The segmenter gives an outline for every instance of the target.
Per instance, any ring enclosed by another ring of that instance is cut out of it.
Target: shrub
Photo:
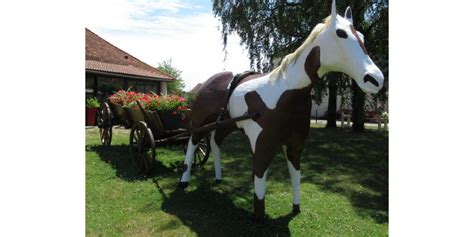
[[[175,115],[176,114],[181,114],[188,110],[189,110],[186,99],[182,97],[180,97],[176,95],[171,95],[167,96],[163,96],[158,99],[159,103],[159,104],[156,108],[157,111],[168,112],[169,112]]]
[[[98,99],[94,97],[89,97],[91,98],[86,99],[86,107],[91,108],[98,108],[100,107],[100,103]]]

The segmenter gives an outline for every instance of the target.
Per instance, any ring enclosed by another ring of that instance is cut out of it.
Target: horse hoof
[[[179,187],[183,189],[186,189],[188,187],[189,183],[190,182],[179,182]]]
[[[298,204],[293,204],[293,212],[292,210],[293,214],[299,214],[300,212],[300,205]]]
[[[222,182],[222,180],[220,179],[216,179],[216,184],[221,184]]]

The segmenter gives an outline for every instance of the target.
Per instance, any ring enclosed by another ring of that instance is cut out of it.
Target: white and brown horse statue
[[[310,92],[315,82],[328,72],[336,71],[345,73],[352,77],[360,88],[367,93],[376,93],[382,88],[384,80],[383,74],[370,58],[365,48],[363,35],[356,30],[352,23],[352,15],[350,7],[346,9],[344,18],[337,14],[334,0],[333,0],[331,14],[324,22],[317,25],[302,45],[295,51],[287,56],[282,60],[281,65],[268,74],[250,75],[241,80],[231,95],[226,105],[226,97],[229,84],[233,78],[233,74],[229,72],[218,73],[207,80],[202,86],[196,98],[191,115],[191,128],[198,128],[206,124],[216,121],[221,113],[221,108],[227,108],[226,118],[235,118],[247,114],[258,113],[259,117],[239,121],[225,127],[219,127],[211,132],[211,148],[214,161],[216,181],[221,181],[220,146],[224,138],[233,131],[237,129],[243,130],[250,142],[252,154],[254,186],[254,212],[256,221],[262,221],[265,213],[265,179],[270,164],[276,154],[281,149],[286,157],[293,190],[293,212],[298,213],[300,209],[300,158],[303,148],[303,144],[309,133],[310,123],[311,99]],[[194,132],[189,140],[180,185],[185,188],[189,181],[193,157],[197,144],[206,133]]]

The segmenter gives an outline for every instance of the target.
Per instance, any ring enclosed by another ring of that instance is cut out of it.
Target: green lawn
[[[240,133],[234,133],[225,140],[222,149],[222,164],[223,182],[219,185],[214,184],[214,173],[211,157],[203,169],[193,169],[190,185],[186,191],[177,188],[184,153],[181,148],[157,150],[157,161],[149,177],[140,176],[134,169],[129,158],[128,143],[128,130],[114,129],[112,145],[108,147],[101,147],[97,129],[86,129],[86,235],[91,236],[251,236],[388,236],[388,133],[371,130],[363,134],[354,134],[348,129],[325,129],[318,126],[313,126],[301,160],[302,179],[301,192],[301,213],[295,216],[291,214],[292,206],[292,194],[287,165],[281,153],[272,162],[267,178],[266,201],[266,222],[262,225],[252,223],[253,207],[253,185],[251,173],[250,146],[244,135]]]

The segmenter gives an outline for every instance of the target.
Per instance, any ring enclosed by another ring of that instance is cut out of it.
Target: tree
[[[327,119],[326,128],[335,128],[337,127],[336,123],[337,117],[337,82],[338,76],[337,74],[332,72],[327,75],[328,79],[328,85],[329,95],[328,102]]]
[[[327,96],[328,94],[328,100],[327,121],[326,128],[336,128],[337,112],[338,108],[337,107],[337,98],[340,97],[341,99],[341,107],[347,107],[346,97],[352,94],[347,90],[351,88],[350,79],[346,74],[338,72],[331,72],[321,80],[326,80],[328,84],[328,87],[323,89],[328,91]],[[315,85],[316,88],[319,85]]]
[[[174,94],[181,95],[185,86],[184,80],[182,79],[181,75],[182,71],[172,66],[172,59],[168,59],[161,62],[157,68],[161,71],[166,73],[176,79],[171,82],[167,82],[167,92],[170,94]]]
[[[274,59],[282,58],[300,46],[316,25],[330,14],[331,1],[325,0],[306,0],[284,1],[280,0],[272,1],[267,0],[255,1],[213,0],[213,10],[216,16],[220,19],[222,27],[221,32],[225,47],[227,43],[227,35],[236,32],[241,37],[241,44],[245,45],[249,51],[250,61],[250,67],[260,71],[269,72],[273,67],[272,63]],[[337,0],[337,6],[341,15],[346,6],[351,6],[353,13],[355,28],[365,35],[366,46],[372,56],[388,59],[388,0]],[[354,89],[352,93],[357,99],[353,99],[353,104],[357,114],[355,123],[354,131],[359,131],[361,123],[363,128],[363,117],[357,116],[364,113],[365,95]],[[334,99],[334,86],[330,92],[330,97]],[[357,103],[362,103],[362,106],[357,106]],[[330,111],[335,109],[331,106]]]

